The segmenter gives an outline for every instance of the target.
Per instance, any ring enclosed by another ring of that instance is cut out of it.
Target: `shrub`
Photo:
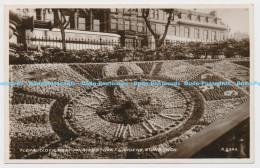
[[[11,49],[20,50],[21,45],[19,44],[10,42],[9,45],[10,50]]]
[[[219,42],[211,43],[196,42],[178,43],[169,44],[155,49],[151,49],[146,47],[140,48],[136,48],[135,51],[124,48],[126,47],[117,46],[112,50],[105,48],[95,50],[91,49],[87,49],[74,51],[75,50],[69,50],[65,53],[59,48],[55,47],[36,45],[27,45],[27,54],[21,51],[24,47],[18,44],[10,43],[10,48],[18,50],[18,55],[14,57],[11,54],[12,59],[11,64],[17,64],[46,63],[83,63],[98,62],[96,63],[115,62],[117,61],[122,62],[127,58],[127,60],[142,60],[146,61],[165,60],[176,60],[195,59],[199,59],[203,55],[208,56],[210,55],[214,58],[218,58],[219,54],[228,58],[233,57],[237,55],[244,57],[249,57],[250,54],[249,49],[249,40],[236,41],[236,40],[229,39],[229,40]],[[25,59],[25,55],[29,56],[29,59]]]

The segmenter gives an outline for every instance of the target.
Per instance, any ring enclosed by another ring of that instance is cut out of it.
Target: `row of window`
[[[181,19],[195,21],[206,23],[216,24],[220,24],[220,19],[214,19],[210,17],[195,15],[193,14],[181,13],[177,16]],[[163,18],[161,19],[166,20],[167,20],[168,14],[165,12],[164,11],[160,13],[159,11],[161,10],[157,9],[150,9],[150,18],[157,19]],[[118,12],[120,10],[124,13],[122,14],[127,14],[125,15],[132,14],[141,13],[141,10],[139,9],[125,8],[123,9],[111,9],[111,12]],[[163,16],[161,17],[158,15],[162,14]],[[172,19],[174,20],[174,16]]]
[[[112,9],[111,7],[111,12],[114,13],[121,12],[125,15],[137,14],[141,16],[141,9],[126,8],[122,9]],[[155,19],[159,19],[159,10],[157,9],[150,9],[150,13],[149,14],[151,18]]]
[[[142,22],[132,22],[129,20],[123,20],[111,19],[111,29],[116,30],[131,30],[140,32],[144,32],[144,23]]]
[[[204,33],[203,34],[202,38],[205,40],[208,40],[209,38],[209,32],[208,30],[204,30],[200,32],[200,29],[195,28],[194,31],[194,38],[196,39],[200,39],[200,33]],[[217,34],[216,31],[212,31],[211,34],[211,40],[214,41],[218,40],[222,39],[220,40],[225,40],[225,38],[226,38],[224,33],[220,34],[218,34],[218,36],[222,36],[217,38]],[[168,33],[170,35],[172,35],[176,36],[177,34],[176,28],[175,26],[171,26],[170,28],[169,26]],[[184,29],[184,37],[187,38],[191,38],[191,35],[190,28],[186,27]],[[161,30],[164,31],[164,30],[165,29]]]
[[[220,19],[214,19],[210,17],[207,17],[209,18],[203,16],[199,16],[188,14],[183,13],[180,15],[181,19],[195,21],[206,23],[216,24],[220,24]]]
[[[190,28],[185,27],[184,30],[184,37],[189,38],[191,37],[190,30]],[[208,40],[209,38],[209,31],[207,30],[203,30],[203,40]],[[200,39],[200,31],[199,29],[195,29],[194,34],[194,38],[196,39]],[[217,36],[216,31],[212,31],[211,34],[211,39],[212,41],[216,41],[217,39]],[[225,36],[223,33],[222,35],[222,40],[226,39],[225,38]],[[220,38],[220,37],[218,38],[219,40]]]

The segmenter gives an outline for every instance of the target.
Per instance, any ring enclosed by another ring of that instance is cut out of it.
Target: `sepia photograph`
[[[96,163],[204,163],[253,163],[253,129],[254,103],[252,85],[260,85],[253,77],[253,8],[252,4],[184,5],[63,5],[27,5],[5,5],[5,18],[7,49],[5,57],[5,82],[0,83],[5,86],[5,162],[10,163]]]

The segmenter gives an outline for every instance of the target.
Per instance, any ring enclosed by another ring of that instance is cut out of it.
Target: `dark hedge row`
[[[21,45],[13,43],[9,44],[10,49],[16,50],[16,53],[10,52],[9,58],[10,64],[23,64],[46,63],[97,63],[129,61],[136,61],[140,60],[144,61],[165,60],[175,60],[194,59],[207,58],[208,55],[211,58],[218,58],[221,56],[226,58],[230,58],[239,56],[244,57],[249,57],[250,53],[249,51],[250,47],[249,40],[235,41],[237,40],[229,40],[212,43],[195,42],[175,43],[173,44],[169,43],[159,48],[152,49],[145,47],[141,48],[137,48],[134,50],[130,50],[123,47],[115,47],[112,51],[106,48],[93,50],[94,49],[74,50],[68,50],[66,53],[59,48],[54,48],[50,46],[43,46],[27,45],[27,51],[24,51],[24,47]]]

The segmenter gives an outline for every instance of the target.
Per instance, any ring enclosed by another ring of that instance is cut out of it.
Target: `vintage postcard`
[[[135,5],[101,4],[97,5],[85,4],[73,5],[55,4],[28,5],[10,4],[5,6],[5,40],[10,42],[5,45],[5,81],[1,82],[5,87],[5,163],[254,163],[254,104],[253,93],[254,85],[260,85],[253,77],[254,55],[253,4],[152,4]]]

